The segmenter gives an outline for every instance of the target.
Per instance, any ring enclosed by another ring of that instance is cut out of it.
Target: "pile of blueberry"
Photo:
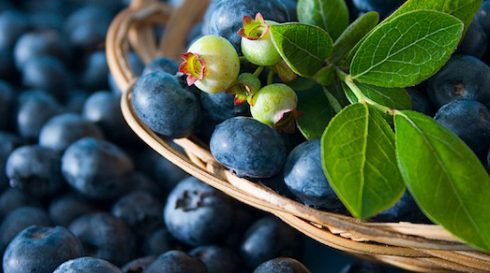
[[[311,272],[302,264],[304,239],[301,234],[278,219],[242,204],[183,172],[142,143],[126,124],[119,107],[120,92],[108,69],[104,47],[105,36],[111,20],[130,1],[124,0],[0,0],[0,246],[3,258],[1,272],[10,273],[113,273],[196,273],[205,272],[306,273]],[[137,114],[151,129],[168,139],[184,137],[194,134],[209,144],[215,158],[239,176],[253,180],[314,208],[342,213],[348,213],[329,185],[321,168],[319,140],[306,141],[294,127],[294,120],[301,117],[295,109],[297,98],[293,89],[278,82],[262,87],[269,79],[256,71],[256,64],[283,68],[262,32],[268,24],[296,21],[296,0],[213,0],[202,23],[198,24],[189,35],[189,54],[184,54],[185,61],[180,65],[167,58],[158,58],[145,66],[136,54],[130,53],[129,62],[135,74],[142,75],[134,90],[133,104]],[[421,85],[409,90],[415,110],[431,115],[456,133],[486,162],[490,143],[490,49],[490,1],[485,1],[458,52],[439,73]],[[379,221],[395,221],[428,222],[407,192],[396,205],[375,217]],[[348,0],[353,19],[367,11],[376,10],[384,17],[405,1],[377,0]],[[342,272],[385,272],[378,266],[367,262],[347,266]],[[252,27],[243,25],[243,16],[249,16]],[[255,46],[270,54],[263,56],[254,51]],[[199,58],[210,52],[216,54],[210,59]],[[182,1],[172,0],[170,4],[179,5]],[[290,77],[287,71],[279,76]],[[205,79],[200,72],[207,70]]]

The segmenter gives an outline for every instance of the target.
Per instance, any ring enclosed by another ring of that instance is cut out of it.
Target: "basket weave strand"
[[[106,49],[109,66],[117,84],[123,92],[121,99],[121,109],[127,122],[134,132],[154,150],[190,174],[242,202],[275,215],[290,225],[314,239],[326,245],[362,258],[385,263],[417,272],[490,272],[490,255],[476,251],[463,243],[439,226],[404,223],[376,223],[358,220],[350,217],[313,209],[279,195],[266,187],[235,176],[216,161],[207,147],[195,138],[177,139],[173,141],[183,148],[186,154],[181,153],[147,127],[136,115],[132,106],[132,91],[137,78],[130,69],[127,56],[130,50],[135,51],[146,64],[156,57],[165,56],[178,61],[181,53],[185,52],[187,34],[195,23],[200,22],[210,0],[186,0],[178,10],[158,0],[133,0],[130,6],[116,17],[112,23],[106,39]],[[160,41],[155,38],[154,26],[166,24],[165,32]]]

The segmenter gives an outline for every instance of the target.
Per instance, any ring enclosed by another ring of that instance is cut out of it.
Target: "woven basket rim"
[[[172,141],[182,147],[187,154],[182,154],[138,119],[132,107],[132,90],[138,79],[130,70],[127,58],[130,48],[134,50],[146,64],[156,57],[163,56],[178,60],[186,45],[186,35],[193,25],[201,20],[210,0],[186,0],[180,8],[174,8],[168,4],[154,0],[133,0],[128,8],[124,10],[113,20],[106,38],[106,47],[108,64],[118,86],[123,92],[121,99],[121,108],[125,119],[135,133],[154,150],[185,171],[210,185],[242,202],[273,214],[313,239],[331,247],[360,256],[418,272],[446,272],[450,270],[460,272],[490,272],[490,255],[477,251],[463,243],[441,227],[436,225],[427,225],[407,223],[383,223],[363,221],[346,216],[324,211],[316,210],[280,195],[265,186],[237,177],[216,161],[205,145],[195,138],[176,139]],[[167,24],[162,40],[157,42],[152,27],[161,24]]]

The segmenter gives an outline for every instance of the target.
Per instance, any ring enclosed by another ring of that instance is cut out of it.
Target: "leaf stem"
[[[238,58],[240,59],[238,60],[243,61],[247,61],[247,58],[244,56],[242,56]]]
[[[276,71],[271,70],[268,75],[267,80],[267,85],[269,85],[273,83],[273,80],[276,73],[274,72]]]
[[[259,66],[253,74],[254,76],[259,77],[262,72],[264,71],[265,67],[263,66]]]
[[[360,102],[365,102],[381,111],[393,116],[396,112],[394,110],[388,107],[382,105],[372,100],[365,95],[364,94],[355,83],[353,78],[349,75],[348,75],[340,69],[336,68],[336,71],[338,76],[351,90]]]

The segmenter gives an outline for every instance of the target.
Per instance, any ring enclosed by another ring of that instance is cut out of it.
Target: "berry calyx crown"
[[[180,64],[179,71],[187,75],[187,84],[190,86],[199,80],[203,80],[206,69],[206,66],[204,61],[199,54],[190,52],[183,54],[180,55],[184,60],[184,62]]]
[[[265,37],[268,33],[270,28],[265,21],[261,13],[257,13],[255,20],[251,17],[247,16],[244,16],[243,21],[244,28],[243,28],[238,31],[238,35],[243,38],[246,38],[250,40],[259,40]]]

